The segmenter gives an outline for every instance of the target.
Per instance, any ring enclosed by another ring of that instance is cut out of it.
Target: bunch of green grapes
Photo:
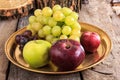
[[[78,14],[70,9],[71,8],[63,7],[63,8],[59,5],[54,5],[52,9],[49,7],[45,7],[41,10],[42,9],[37,9],[34,11],[34,15],[29,17],[29,25],[27,27],[28,30],[31,30],[33,35],[38,34],[39,37],[48,41],[52,43],[59,39],[73,39],[79,41],[80,37],[80,33],[81,27],[77,20],[78,20]]]

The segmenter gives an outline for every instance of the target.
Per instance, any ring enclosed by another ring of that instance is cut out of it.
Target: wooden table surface
[[[4,46],[6,41],[10,35],[18,29],[24,27],[22,26],[26,26],[28,23],[28,17],[24,17],[19,19],[10,20],[6,20],[0,21],[0,80],[120,80],[120,57],[119,59],[120,55],[120,17],[117,16],[113,11],[110,4],[110,0],[89,0],[89,4],[85,5],[87,4],[82,5],[82,8],[79,14],[79,21],[80,21],[92,24],[97,26],[102,29],[108,34],[112,41],[113,45],[112,49],[109,55],[104,61],[97,65],[89,69],[79,72],[71,74],[61,75],[52,75],[40,74],[27,71],[20,68],[12,64],[6,57],[4,50]]]

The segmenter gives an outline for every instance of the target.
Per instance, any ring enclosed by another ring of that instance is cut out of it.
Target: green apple
[[[49,41],[41,40],[32,40],[34,41],[30,41],[27,43],[26,44],[23,49],[23,57],[24,59],[31,67],[36,68],[44,66],[47,64],[48,64],[49,60],[49,50],[51,46],[51,43],[47,42]]]

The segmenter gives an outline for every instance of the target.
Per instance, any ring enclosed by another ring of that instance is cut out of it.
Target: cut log
[[[0,18],[9,17],[15,16],[14,17],[20,16],[24,16],[27,15],[29,10],[33,8],[33,5],[34,1],[32,0],[26,0],[28,1],[24,0],[14,0],[16,1],[12,0],[6,0],[8,1],[4,0],[0,0]]]

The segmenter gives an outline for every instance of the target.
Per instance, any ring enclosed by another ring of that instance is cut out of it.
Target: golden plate
[[[49,65],[46,66],[38,69],[34,69],[30,67],[29,66],[26,62],[25,64],[25,62],[20,51],[19,51],[18,47],[15,43],[15,36],[19,34],[22,34],[26,29],[26,27],[23,27],[25,28],[19,30],[12,34],[6,42],[5,47],[5,52],[7,57],[11,62],[17,66],[26,70],[39,73],[52,74],[64,74],[76,72],[84,70],[92,67],[96,65],[102,61],[107,57],[110,52],[112,45],[112,43],[108,35],[102,30],[95,26],[85,23],[80,22],[80,24],[82,27],[82,32],[87,31],[97,32],[100,35],[101,39],[101,43],[98,49],[97,48],[97,52],[92,54],[87,54],[84,60],[75,70],[69,71],[59,72],[61,71],[54,71],[56,70]]]

